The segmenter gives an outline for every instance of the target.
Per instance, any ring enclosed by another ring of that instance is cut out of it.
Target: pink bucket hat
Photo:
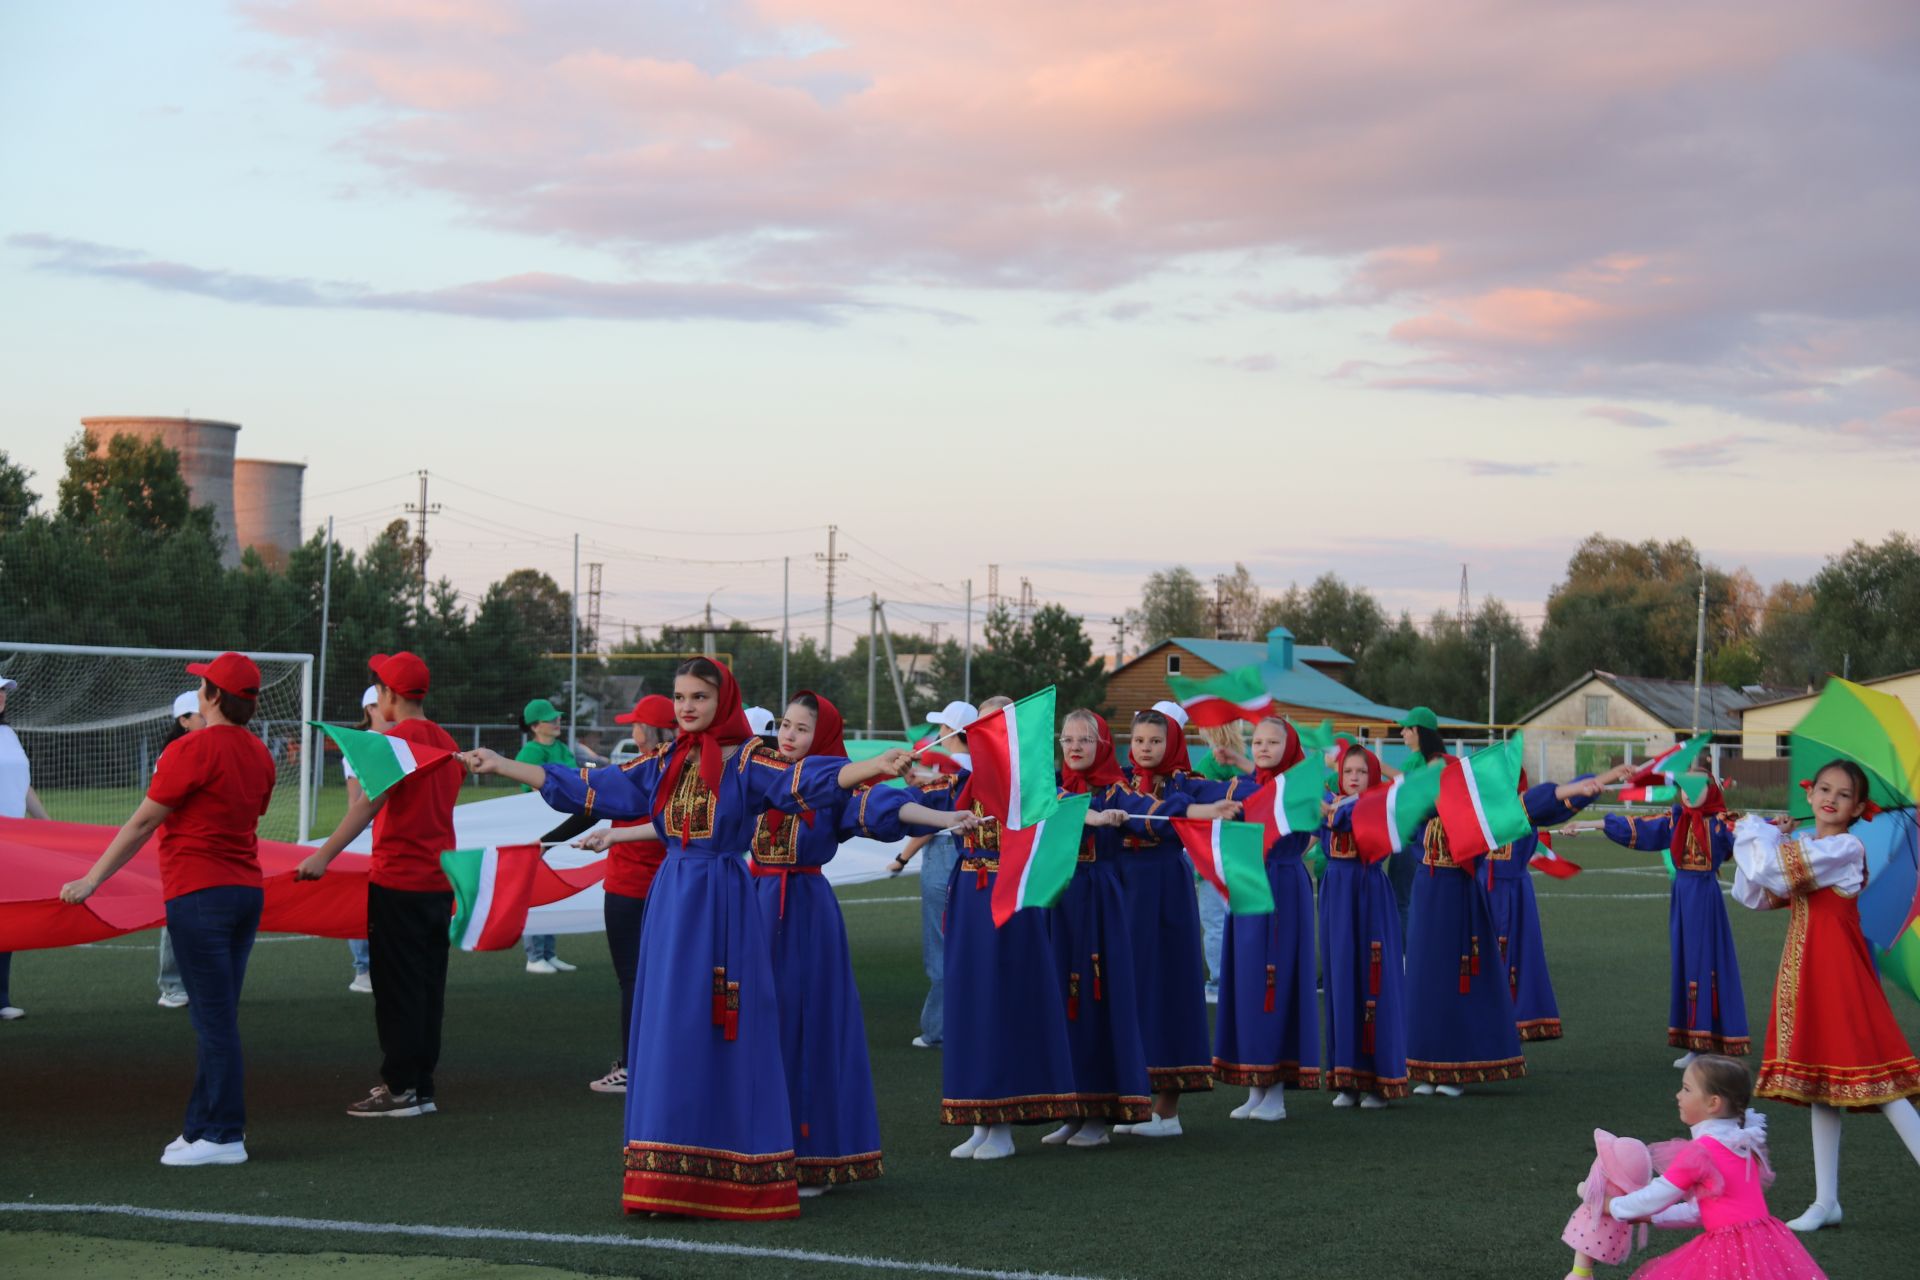
[[[1653,1179],[1653,1163],[1649,1148],[1641,1140],[1629,1137],[1618,1137],[1602,1129],[1595,1129],[1594,1138],[1598,1158],[1596,1165],[1609,1184],[1618,1189],[1617,1194],[1624,1195],[1643,1189]]]

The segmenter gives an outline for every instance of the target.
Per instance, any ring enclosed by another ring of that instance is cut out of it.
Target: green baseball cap
[[[1430,708],[1421,706],[1410,709],[1405,717],[1398,722],[1398,728],[1423,728],[1437,732],[1439,728],[1437,716]]]
[[[523,722],[530,725],[543,722],[560,720],[561,715],[557,708],[547,699],[537,698],[527,703],[523,711]]]

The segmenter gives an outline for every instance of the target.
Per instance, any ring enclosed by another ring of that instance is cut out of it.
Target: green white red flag
[[[455,757],[458,753],[407,741],[403,738],[310,721],[338,745],[367,797],[375,799],[406,778],[441,765]]]
[[[1435,763],[1414,766],[1412,770],[1363,793],[1352,803],[1351,826],[1356,845],[1364,860],[1372,862],[1400,852],[1411,843],[1425,821],[1434,816],[1444,764]]]
[[[979,718],[966,731],[972,770],[968,786],[971,799],[1010,830],[1033,826],[1048,817],[1059,803],[1054,771],[1055,687],[1049,687]]]
[[[1710,780],[1706,775],[1689,773],[1675,776],[1669,785],[1644,785],[1623,787],[1619,794],[1620,802],[1626,804],[1675,804],[1684,800],[1689,805],[1697,806],[1705,796]]]
[[[1451,757],[1444,761],[1436,810],[1447,837],[1449,854],[1459,864],[1518,841],[1534,830],[1519,791],[1523,754],[1523,736],[1519,734],[1476,752],[1466,758]]]
[[[1711,734],[1701,734],[1683,743],[1676,743],[1638,767],[1623,785],[1627,787],[1670,786],[1676,785],[1680,777],[1688,773],[1710,741]]]
[[[1167,677],[1168,687],[1183,709],[1188,712],[1190,726],[1202,728],[1217,727],[1241,720],[1257,722],[1272,711],[1274,700],[1266,688],[1258,666],[1250,665],[1199,680],[1173,675]]]
[[[1557,879],[1568,879],[1581,873],[1582,869],[1579,865],[1557,854],[1552,845],[1550,833],[1542,829],[1539,834],[1539,843],[1529,862],[1530,868]]]
[[[1292,768],[1276,776],[1253,793],[1242,805],[1245,822],[1260,824],[1265,834],[1264,850],[1270,850],[1277,841],[1285,836],[1316,831],[1321,823],[1324,792],[1325,765],[1309,756]]]
[[[1060,798],[1053,812],[1029,827],[1002,829],[1000,840],[999,871],[991,893],[991,913],[996,928],[1004,925],[1017,910],[1029,907],[1050,907],[1056,904],[1075,873],[1091,796],[1085,793]]]
[[[450,941],[464,951],[504,950],[518,943],[524,931],[529,909],[565,899],[603,878],[607,864],[604,858],[580,867],[557,869],[546,864],[540,844],[444,851],[440,856],[441,869],[453,886],[456,910],[449,929]]]
[[[1173,819],[1173,825],[1199,873],[1223,894],[1233,915],[1271,914],[1275,908],[1264,865],[1264,833],[1261,826],[1252,822],[1206,821],[1184,819]]]

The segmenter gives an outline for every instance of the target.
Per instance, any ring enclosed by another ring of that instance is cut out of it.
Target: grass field
[[[38,793],[53,820],[119,826],[130,816],[145,794],[138,788],[54,788]],[[274,806],[259,830],[263,838],[285,841],[297,840],[297,791],[290,786],[276,789]],[[313,837],[316,842],[329,834],[345,814],[348,799],[345,785],[336,784],[321,788],[314,794],[312,823]],[[500,784],[495,780],[485,785],[463,785],[455,801],[462,804],[512,794],[518,784]]]
[[[1237,1089],[1188,1100],[1186,1137],[1159,1144],[1127,1139],[1091,1153],[1044,1148],[1024,1129],[1018,1158],[985,1166],[946,1157],[957,1134],[938,1125],[939,1055],[909,1047],[923,993],[915,880],[864,885],[843,894],[868,1021],[889,1171],[879,1182],[806,1202],[800,1221],[759,1226],[623,1218],[617,1208],[620,1102],[585,1089],[613,1055],[616,990],[599,935],[560,940],[578,974],[530,978],[516,953],[454,956],[438,1116],[420,1122],[358,1125],[340,1113],[376,1080],[370,1001],[347,992],[348,960],[340,942],[270,939],[256,949],[246,994],[251,1162],[244,1167],[172,1171],[156,1164],[161,1146],[176,1134],[193,1067],[187,1018],[154,1007],[150,934],[96,947],[17,956],[12,991],[31,1016],[0,1027],[0,1202],[103,1205],[609,1237],[615,1241],[463,1239],[79,1214],[0,1213],[0,1275],[84,1277],[482,1275],[432,1259],[465,1258],[582,1273],[690,1277],[871,1274],[846,1262],[622,1247],[619,1240],[802,1251],[922,1264],[1093,1277],[1561,1277],[1569,1256],[1557,1239],[1591,1158],[1594,1126],[1655,1139],[1679,1135],[1665,1027],[1666,880],[1644,861],[1589,836],[1560,845],[1590,873],[1566,884],[1536,878],[1568,1038],[1532,1048],[1527,1081],[1477,1090],[1460,1100],[1414,1099],[1383,1112],[1333,1111],[1327,1094],[1295,1095],[1284,1124],[1230,1122]],[[1812,1252],[1835,1278],[1912,1275],[1920,1176],[1886,1122],[1867,1115],[1847,1120],[1843,1193],[1848,1225],[1810,1240]],[[1770,1102],[1778,1183],[1769,1199],[1788,1217],[1812,1198],[1807,1113]],[[1761,1034],[1786,916],[1735,910],[1748,999]],[[1908,1038],[1920,1041],[1920,1007],[1894,996]],[[129,1253],[127,1241],[170,1246]]]

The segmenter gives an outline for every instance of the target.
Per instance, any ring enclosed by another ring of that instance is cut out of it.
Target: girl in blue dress
[[[1390,1099],[1407,1097],[1405,978],[1398,907],[1384,862],[1364,859],[1350,831],[1324,827],[1318,835],[1327,856],[1319,906],[1327,1027],[1327,1085],[1335,1091],[1334,1107],[1384,1108]],[[1364,747],[1349,744],[1338,762],[1339,795],[1352,798],[1380,784],[1383,775],[1378,758]]]
[[[1220,989],[1212,1064],[1220,1083],[1248,1087],[1247,1100],[1229,1113],[1232,1118],[1271,1121],[1285,1119],[1285,1088],[1316,1089],[1319,1083],[1319,1008],[1316,993],[1314,890],[1302,857],[1315,837],[1309,832],[1284,836],[1266,852],[1265,867],[1276,909],[1271,914],[1228,916],[1223,940]],[[1188,780],[1188,790],[1199,799],[1245,802],[1250,795],[1306,758],[1296,730],[1281,717],[1267,717],[1255,727],[1250,744],[1253,773],[1223,783]]]
[[[833,810],[850,789],[904,772],[911,759],[903,749],[860,763],[821,755],[793,762],[750,744],[738,687],[728,669],[702,657],[676,671],[673,698],[679,735],[673,744],[622,765],[576,770],[516,763],[484,750],[468,754],[473,768],[537,786],[552,807],[593,817],[650,818],[669,848],[649,895],[648,916],[640,938],[630,1044],[622,1202],[627,1211],[755,1221],[798,1216],[794,1134],[780,1040],[781,1024],[766,929],[745,859],[760,813]]]
[[[1669,850],[1674,868],[1669,909],[1670,967],[1669,1045],[1683,1051],[1673,1065],[1684,1070],[1701,1053],[1743,1058],[1752,1048],[1738,961],[1717,869],[1734,853],[1733,827],[1719,786],[1709,780],[1697,806],[1677,802],[1666,817],[1605,816],[1604,833],[1618,844],[1641,851]]]

